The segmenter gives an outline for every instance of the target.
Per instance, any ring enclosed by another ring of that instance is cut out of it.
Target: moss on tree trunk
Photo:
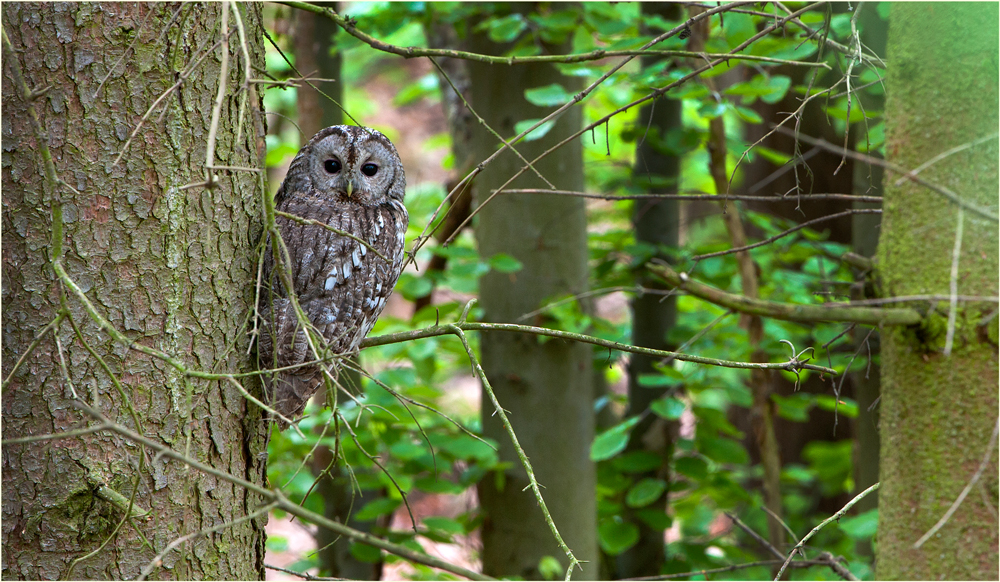
[[[944,355],[948,324],[948,302],[941,302],[922,326],[884,330],[882,343],[881,462],[880,520],[877,543],[877,578],[882,579],[997,579],[997,464],[996,449],[978,485],[944,526],[917,550],[913,544],[943,516],[973,476],[990,444],[990,437],[997,420],[997,318],[992,306],[959,302],[951,354]],[[893,3],[888,42],[887,159],[911,169],[948,150],[995,132],[998,124],[998,5],[985,3]],[[889,296],[949,293],[959,209],[937,193],[907,181],[898,187],[887,183],[879,255],[883,286]],[[951,189],[968,202],[996,209],[998,186],[997,141],[993,139],[938,161],[920,173],[923,178]],[[998,241],[996,221],[964,211],[956,282],[958,295],[997,295]]]
[[[29,89],[48,91],[26,104],[12,81],[10,59],[5,59],[3,86],[3,372],[5,381],[34,338],[59,312],[62,299],[83,341],[66,319],[44,337],[3,389],[3,439],[59,432],[94,423],[73,405],[73,394],[117,422],[220,469],[259,483],[263,477],[257,454],[262,443],[260,415],[230,383],[189,378],[171,366],[110,339],[57,279],[50,258],[55,209],[62,205],[64,267],[101,314],[132,341],[164,351],[191,369],[221,372],[248,372],[248,314],[253,303],[261,193],[254,173],[218,171],[217,188],[181,187],[205,180],[206,144],[220,73],[221,4],[4,3],[3,24]],[[73,566],[72,578],[103,579],[135,578],[157,553],[179,537],[243,517],[260,506],[258,495],[146,452],[143,467],[139,447],[104,430],[86,436],[3,446],[3,578],[52,579],[69,575],[71,563],[110,540],[97,554]],[[165,555],[153,578],[246,579],[263,577],[263,519],[246,521],[194,539]],[[215,158],[218,165],[256,166],[259,134],[250,115],[253,97],[239,119],[244,66],[237,33],[230,36],[228,86],[219,121]],[[39,143],[29,122],[29,106],[37,111],[59,177],[70,186],[51,190],[43,178]],[[260,5],[240,8],[252,60],[261,67]],[[118,164],[113,163],[149,106],[207,51],[207,57],[142,125]],[[137,483],[135,505],[151,512],[112,534],[123,514],[108,489],[129,497]],[[60,370],[61,354],[69,377]],[[107,371],[87,346],[108,365]]]

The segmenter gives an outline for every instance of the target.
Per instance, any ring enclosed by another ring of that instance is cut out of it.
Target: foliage
[[[622,452],[641,415],[623,418],[595,438],[590,457],[597,463],[600,547],[609,557],[622,553],[639,539],[636,524],[625,519],[628,510],[649,527],[671,531],[666,574],[758,560],[751,540],[719,518],[724,511],[738,514],[755,531],[766,531],[761,495],[753,485],[761,477],[728,414],[745,414],[753,398],[746,384],[750,371],[674,362],[639,380],[643,386],[671,389],[644,413],[685,424],[670,463],[671,482],[639,475],[661,464],[651,452]],[[495,452],[437,414],[405,403],[368,378],[357,402],[341,400],[336,412],[317,410],[301,426],[304,438],[287,431],[271,441],[270,480],[316,511],[323,500],[309,493],[315,479],[300,463],[318,442],[335,448],[360,489],[384,489],[389,496],[356,509],[359,519],[404,511],[403,493],[459,494],[498,467]],[[765,61],[741,62],[750,72],[718,94],[692,80],[666,93],[683,102],[683,126],[661,135],[637,124],[637,107],[627,109],[583,136],[587,191],[618,195],[634,194],[646,176],[633,174],[635,144],[643,139],[682,159],[680,192],[717,194],[708,166],[709,121],[721,116],[727,129],[728,167],[737,186],[744,177],[736,162],[745,154],[784,165],[790,154],[750,145],[743,136],[745,127],[765,122],[751,107],[758,101],[773,105],[789,93],[801,96],[837,82],[851,64],[849,58],[790,28],[752,43],[745,55],[827,63],[830,69],[814,69],[808,85],[794,85],[786,69]],[[643,23],[638,5],[629,3],[585,3],[578,9],[543,3],[533,12],[502,4],[426,3],[352,3],[348,12],[366,32],[389,44],[426,46],[424,27],[433,22],[451,24],[461,37],[478,33],[511,45],[505,57],[548,54],[547,45],[571,39],[574,53],[637,49],[655,35],[682,24],[648,16]],[[805,229],[749,252],[763,273],[761,297],[805,305],[837,300],[855,276],[848,266],[834,259],[849,249],[828,240],[823,230]],[[422,266],[435,254],[449,259],[443,272],[403,274],[396,291],[410,301],[436,288],[440,297],[455,297],[401,318],[383,315],[372,335],[416,328],[456,318],[465,299],[476,295],[479,277],[491,270],[514,275],[521,266],[511,256],[480,257],[468,232],[449,246],[425,243],[415,255]],[[771,362],[789,359],[788,341],[797,349],[815,347],[814,357],[840,371],[865,369],[867,358],[857,357],[844,324],[804,325],[767,319],[763,346],[750,346],[736,316],[730,315],[684,349],[705,356],[749,362],[753,349],[762,348]],[[422,404],[447,409],[446,385],[470,373],[468,358],[456,338],[429,338],[365,350],[362,363],[377,381]],[[363,123],[379,118],[371,88],[379,84],[391,86],[397,108],[440,102],[442,89],[435,75],[373,49],[351,35],[339,34],[336,49],[345,56],[346,110]],[[851,442],[815,441],[806,446],[807,464],[784,466],[782,481],[787,525],[800,536],[826,516],[817,512],[817,500],[852,491]],[[631,201],[598,201],[589,206],[591,289],[632,287],[634,271],[658,250],[636,242],[631,229]],[[583,102],[585,123],[595,122],[703,64],[698,59],[678,59],[641,69],[637,59],[613,74]],[[728,249],[732,245],[718,217],[687,226],[683,248],[666,250],[690,276],[729,292],[740,293],[739,271],[732,255],[692,261],[690,257]],[[631,322],[599,318],[574,298],[556,297],[540,307],[544,325],[628,343]],[[861,151],[880,152],[885,136],[880,112],[849,105],[842,85],[822,105],[835,130],[861,131]],[[872,539],[876,515],[870,511],[820,532],[813,544],[846,557],[855,576],[871,576],[870,565],[855,552],[855,541]],[[708,53],[726,53],[769,24],[773,17],[731,12],[709,19]],[[815,409],[834,410],[846,420],[857,415],[857,405],[844,395],[800,393],[773,397],[781,418],[805,424]],[[476,511],[454,518],[428,517],[413,530],[385,532],[393,539],[412,545],[417,537],[446,542],[479,526]],[[672,341],[685,343],[726,312],[691,296],[680,296]],[[410,249],[446,195],[440,184],[411,184],[406,197],[412,223],[406,239]],[[802,20],[842,44],[851,42],[851,17],[819,7],[802,15]],[[278,120],[268,136],[268,166],[285,165],[300,143],[294,131]],[[730,201],[765,238],[796,225]],[[529,102],[553,110],[574,98],[555,83],[527,90]],[[294,118],[295,88],[270,89],[264,97],[267,109]],[[609,69],[605,61],[559,64],[560,73],[593,82]],[[595,349],[594,360],[613,385],[621,376],[624,354]],[[882,68],[863,67],[851,82],[874,94],[881,93]],[[272,48],[267,59],[269,72],[279,78],[293,74]],[[468,431],[479,428],[475,409],[450,410]],[[793,570],[793,579],[835,578],[828,568]],[[648,507],[666,490],[670,498],[669,514]],[[769,577],[767,567],[731,572],[733,577]],[[675,34],[656,48],[682,50],[686,44]],[[741,63],[734,60],[702,75],[716,78]],[[447,134],[437,134],[429,147],[449,146]],[[371,122],[396,140],[404,128],[385,128]],[[517,133],[539,121],[525,118],[514,127]],[[537,139],[549,129],[544,124],[524,139]],[[286,54],[291,40],[274,34]],[[804,380],[814,372],[803,371],[787,378]],[[550,563],[540,570],[555,575]]]

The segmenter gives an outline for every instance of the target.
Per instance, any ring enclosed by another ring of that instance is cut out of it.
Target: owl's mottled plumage
[[[404,205],[405,176],[398,152],[382,133],[368,128],[341,125],[322,129],[297,153],[275,198],[276,210],[318,221],[367,241],[369,246],[314,224],[303,224],[279,215],[275,220],[289,254],[292,283],[301,308],[333,354],[353,353],[374,325],[403,268],[404,237],[409,218]],[[262,368],[277,368],[295,365],[316,359],[309,349],[303,326],[299,323],[268,246],[265,251],[259,312],[262,319],[257,352]],[[322,372],[316,364],[264,376],[270,406],[288,418],[297,416],[322,382]]]

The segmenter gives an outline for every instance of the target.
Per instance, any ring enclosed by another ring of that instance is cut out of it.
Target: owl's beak
[[[347,182],[346,193],[347,197],[350,198],[352,194],[353,190],[353,182],[354,181],[350,180]]]

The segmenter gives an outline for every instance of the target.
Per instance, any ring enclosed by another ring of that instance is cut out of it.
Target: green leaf
[[[665,530],[671,527],[672,521],[671,517],[664,512],[663,508],[647,508],[634,511],[634,515],[652,528],[658,530]]]
[[[626,495],[626,504],[630,507],[636,508],[643,507],[657,500],[665,491],[667,486],[666,482],[661,479],[647,478],[641,480],[630,489]]]
[[[858,404],[845,396],[838,400],[833,396],[828,394],[820,394],[816,396],[816,403],[819,408],[830,411],[836,410],[838,414],[841,414],[849,418],[857,418],[859,411]]]
[[[503,273],[513,273],[519,271],[523,268],[523,263],[512,256],[505,253],[499,253],[492,256],[488,261],[489,266],[495,271]]]
[[[559,10],[544,15],[538,14],[532,14],[528,16],[530,20],[539,25],[539,31],[542,38],[546,43],[558,44],[564,42],[569,34],[574,32],[580,15],[578,11],[574,10]]]
[[[395,443],[389,449],[393,456],[402,460],[412,460],[423,456],[426,452],[423,446],[408,440],[403,440]]]
[[[685,402],[673,397],[663,397],[651,403],[650,408],[654,413],[663,418],[670,420],[676,420],[680,418],[686,407]]]
[[[729,400],[724,390],[716,388],[707,389],[691,393],[692,401],[693,406],[712,409],[724,412],[728,409],[729,404]]]
[[[591,460],[596,461],[600,461],[608,459],[614,456],[623,450],[627,445],[631,429],[639,422],[639,416],[627,420],[607,430],[596,437],[591,447],[590,456]]]
[[[811,441],[803,448],[802,455],[807,462],[819,481],[823,495],[832,496],[853,490],[853,478],[852,455],[853,441],[846,439],[838,442],[818,441]]]
[[[613,459],[612,463],[615,468],[625,473],[638,473],[652,471],[660,467],[664,460],[658,455],[650,451],[631,451]]]
[[[506,43],[514,41],[527,27],[528,23],[522,15],[518,14],[512,14],[501,18],[491,19],[484,23],[488,29],[488,35],[491,40],[498,43]]]
[[[778,415],[783,418],[797,422],[807,422],[809,419],[809,411],[813,405],[812,398],[808,395],[803,393],[800,393],[785,397],[778,394],[772,394],[771,397],[776,404]]]
[[[617,519],[613,518],[606,521],[599,526],[599,541],[603,550],[610,555],[614,556],[619,554],[631,547],[638,541],[639,535],[638,527],[633,523],[621,521]]]
[[[878,510],[875,508],[854,516],[840,519],[838,524],[840,529],[848,536],[856,540],[867,540],[872,539],[876,532],[878,521]]]
[[[675,459],[674,464],[674,468],[676,472],[697,481],[705,480],[709,473],[708,465],[706,461],[700,457],[692,456],[683,456]]]
[[[734,109],[740,119],[752,124],[759,124],[763,122],[763,118],[754,110],[740,106],[735,106]]]
[[[525,97],[527,101],[537,106],[546,107],[560,106],[572,100],[574,94],[567,92],[563,86],[557,83],[553,83],[542,87],[538,87],[525,90]]]
[[[379,549],[369,545],[360,543],[351,543],[349,549],[351,555],[360,562],[376,564],[382,561],[382,551]]]
[[[648,388],[663,388],[675,385],[679,382],[674,379],[662,374],[640,374],[637,379],[637,385]]]
[[[787,163],[791,160],[791,155],[759,145],[753,149],[753,152],[758,154],[774,164],[774,165],[781,166]]]
[[[287,160],[295,156],[298,150],[294,147],[287,143],[281,143],[271,147],[269,144],[266,156],[265,161],[267,167],[273,167],[281,165]]]
[[[526,141],[533,141],[543,137],[555,126],[555,120],[547,120],[523,138]],[[541,119],[528,119],[517,122],[514,127],[515,135],[519,135],[537,123]]]
[[[466,488],[443,478],[425,477],[415,480],[414,485],[420,490],[428,493],[449,494],[461,494]]]
[[[790,87],[791,81],[789,77],[782,75],[765,76],[758,74],[748,81],[737,83],[725,90],[725,94],[742,96],[745,104],[751,104],[758,98],[769,104],[773,104],[782,99]]]
[[[719,463],[740,464],[745,464],[749,462],[749,458],[743,446],[739,443],[730,439],[718,437],[704,437],[699,440],[699,450],[707,457]]]
[[[465,529],[463,525],[457,521],[453,519],[442,517],[426,517],[421,520],[423,525],[431,529],[436,530],[447,535],[456,535],[464,533]]]
[[[415,276],[409,273],[402,274],[396,287],[397,290],[401,292],[406,299],[412,301],[417,298],[425,296],[431,292],[433,288],[433,284],[428,278]]]
[[[753,16],[739,13],[726,14],[723,24],[723,31],[730,48],[734,48],[748,39],[757,32]]]
[[[367,503],[363,508],[354,515],[354,518],[360,521],[367,521],[372,520],[381,515],[390,514],[401,504],[401,500],[386,497],[377,499]]]
[[[557,580],[562,578],[564,569],[560,562],[555,557],[548,555],[541,557],[538,566],[538,572],[547,580]]]

